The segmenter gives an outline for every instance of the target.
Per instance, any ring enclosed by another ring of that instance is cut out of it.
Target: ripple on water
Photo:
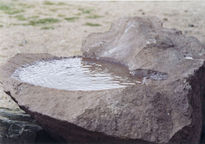
[[[120,65],[86,59],[80,58],[63,58],[63,59],[43,61],[38,61],[30,65],[24,66],[18,69],[13,73],[12,77],[20,80],[27,83],[44,87],[60,89],[67,90],[84,90],[82,91],[97,90],[109,89],[120,88],[125,87],[129,85],[136,85],[135,81],[129,74],[128,70]]]

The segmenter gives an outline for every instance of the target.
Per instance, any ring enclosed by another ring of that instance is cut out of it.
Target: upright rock
[[[205,74],[204,63],[204,59],[205,49],[202,45],[196,38],[184,36],[181,31],[174,29],[170,29],[164,28],[161,21],[154,17],[141,18],[139,17],[134,17],[132,18],[122,18],[113,23],[110,30],[104,33],[96,33],[89,35],[83,43],[82,50],[84,56],[120,63],[128,67],[133,75],[146,78],[145,84],[142,89],[141,87],[142,93],[137,92],[133,94],[133,98],[137,98],[141,95],[145,95],[138,102],[143,108],[143,113],[138,114],[140,118],[136,120],[130,128],[132,129],[136,129],[136,132],[130,137],[137,138],[159,143],[167,143],[171,141],[193,143],[197,143],[199,140],[202,124],[202,115],[201,98],[204,93]],[[146,103],[142,104],[143,99],[149,99]],[[130,107],[130,113],[134,109]],[[135,110],[140,111],[138,106]]]
[[[95,57],[112,61],[126,65],[130,70],[141,69],[150,69],[158,71],[170,72],[170,68],[171,69],[175,68],[178,63],[183,61],[187,61],[187,59],[192,59],[196,60],[200,59],[205,52],[204,48],[196,38],[192,37],[187,37],[183,35],[181,31],[174,29],[168,29],[163,27],[161,21],[155,17],[142,18],[140,17],[135,17],[131,18],[123,18],[119,20],[112,24],[111,28],[108,32],[102,33],[94,33],[89,35],[83,43],[82,50],[84,57]]]

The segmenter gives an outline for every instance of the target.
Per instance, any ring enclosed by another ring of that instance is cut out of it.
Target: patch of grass
[[[57,23],[61,20],[54,18],[43,18],[41,19],[33,20],[29,21],[28,25],[36,26],[37,25],[48,24],[52,24]]]
[[[54,12],[58,11],[58,9],[48,9],[53,12]]]
[[[85,25],[94,27],[101,26],[100,24],[87,22],[86,24],[85,22]]]
[[[43,30],[50,30],[53,29],[51,30],[55,29],[53,26],[45,26],[40,28]]]
[[[43,4],[46,5],[55,5],[55,3],[48,1],[44,1]]]
[[[18,3],[19,6],[23,8],[34,8],[36,6],[34,5],[23,3]]]
[[[22,25],[24,24],[18,23],[12,23],[8,25],[11,26],[17,26]]]
[[[13,17],[20,21],[23,21],[28,20],[22,15],[17,15]]]
[[[1,25],[0,23],[0,27],[3,27],[2,23]]]
[[[17,45],[21,47],[24,45],[21,43],[19,44]]]
[[[62,2],[58,2],[57,5],[66,5],[66,3]]]
[[[7,11],[4,12],[7,14],[12,15],[24,12],[24,10],[22,9],[15,9],[14,7],[14,9]]]
[[[85,14],[89,14],[94,10],[91,9],[79,8],[78,10],[82,12],[81,13]]]
[[[37,15],[50,16],[51,16],[51,14],[43,12],[38,12]]]
[[[87,18],[91,19],[95,19],[103,17],[99,15],[89,15],[91,16],[87,16]]]
[[[80,12],[75,14],[76,16],[80,16],[82,14]]]
[[[7,5],[1,4],[0,5],[0,10],[3,11],[7,11],[11,10],[11,7]]]
[[[80,18],[78,17],[65,17],[67,18],[63,18],[67,21],[72,22]]]
[[[12,14],[17,14],[25,11],[23,10],[25,9],[18,9],[13,6],[10,4],[9,5],[7,4],[0,3],[0,11],[4,12],[5,14],[14,15]]]
[[[7,14],[11,15],[21,13],[25,11],[22,9],[17,9],[7,5],[0,5],[0,10]]]
[[[65,17],[67,15],[59,14],[58,13],[58,17]]]
[[[36,19],[40,17],[38,16],[32,16],[28,17],[28,19]]]

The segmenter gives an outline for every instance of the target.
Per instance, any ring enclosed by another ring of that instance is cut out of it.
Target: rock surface
[[[37,139],[39,133],[43,131],[43,129],[38,125],[35,122],[29,115],[22,112],[1,108],[0,111],[0,143],[3,144],[21,144],[32,143],[36,143]]]
[[[195,38],[183,36],[180,31],[163,28],[161,22],[155,18],[136,18],[124,18],[114,23],[110,31],[102,34],[91,34],[85,41],[82,48],[85,57],[91,57],[123,64],[128,67],[132,75],[143,79],[143,83],[116,89],[92,91],[71,91],[47,88],[25,83],[11,77],[15,70],[22,66],[31,64],[36,61],[56,59],[56,57],[46,54],[19,54],[12,58],[1,68],[0,75],[3,80],[4,90],[8,93],[17,101],[21,108],[32,115],[42,126],[53,134],[57,134],[61,137],[68,141],[89,142],[111,142],[152,143],[198,143],[200,138],[202,123],[202,106],[201,99],[204,94],[205,71],[204,60],[204,49],[200,43]]]
[[[98,33],[90,34],[87,38],[83,43],[82,50],[84,56],[89,57],[96,57],[120,63],[126,65],[130,70],[141,69],[150,69],[154,70],[159,71],[169,72],[170,68],[172,69],[176,67],[177,63],[182,61],[186,59],[199,59],[205,52],[205,50],[201,43],[194,37],[185,37],[180,30],[163,28],[161,21],[155,17],[142,18],[138,17],[133,18],[123,18],[119,20],[112,24],[111,28],[108,32],[102,33]]]
[[[174,29],[170,29],[164,28],[162,22],[158,19],[154,17],[141,18],[139,17],[134,17],[132,18],[122,18],[114,23],[109,31],[104,33],[96,33],[89,35],[83,44],[82,51],[84,56],[120,63],[128,67],[132,74],[139,77],[146,77],[145,86],[139,89],[143,91],[143,92],[147,100],[147,104],[143,103],[143,98],[138,101],[144,109],[143,114],[138,114],[141,119],[134,123],[138,126],[134,129],[138,129],[133,138],[138,138],[154,142],[164,142],[166,143],[173,140],[178,142],[183,141],[196,143],[199,139],[200,135],[202,118],[201,113],[201,98],[204,92],[204,58],[205,50],[203,46],[196,38],[184,36],[181,31]],[[138,98],[140,94],[138,91],[134,97]],[[151,110],[149,104],[153,108]],[[138,106],[136,109],[140,111]]]
[[[47,132],[28,114],[18,108],[12,108],[14,107],[6,108],[1,105],[3,107],[0,107],[0,144],[30,144],[55,143],[62,142],[61,138],[57,141],[52,138],[51,137],[48,132]],[[9,95],[10,95],[10,93],[6,93]]]

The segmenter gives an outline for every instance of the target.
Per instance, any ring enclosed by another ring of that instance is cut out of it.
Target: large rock
[[[94,33],[89,35],[83,43],[82,48],[83,55],[87,57],[95,57],[112,61],[126,65],[130,70],[141,69],[150,69],[159,71],[170,72],[171,69],[175,69],[177,64],[183,61],[188,61],[185,59],[192,59],[196,60],[200,59],[205,52],[204,48],[196,38],[192,37],[187,37],[183,35],[181,31],[174,29],[167,29],[162,26],[162,22],[155,17],[142,18],[138,17],[132,18],[123,18],[119,20],[112,24],[111,28],[108,32],[102,33]]]
[[[201,102],[200,98],[204,93],[204,58],[205,50],[201,43],[196,38],[184,36],[181,31],[174,29],[168,29],[163,27],[159,19],[152,17],[143,18],[137,17],[132,18],[123,18],[113,23],[111,28],[108,32],[102,33],[96,33],[89,35],[83,44],[82,49],[84,56],[120,63],[128,67],[132,74],[139,77],[145,77],[149,80],[143,88],[138,88],[143,91],[141,95],[138,91],[133,97],[133,99],[139,97],[144,94],[147,101],[148,102],[143,104],[143,99],[138,101],[143,108],[143,113],[137,114],[140,119],[136,120],[135,124],[131,123],[130,124],[131,129],[137,130],[131,136],[132,130],[130,130],[128,135],[132,138],[137,138],[155,142],[163,142],[167,143],[171,140],[184,141],[191,143],[195,143],[199,140],[201,129],[201,123],[202,119],[201,112]],[[131,110],[136,110],[139,112],[140,107],[132,107]],[[162,81],[149,81],[154,80],[164,80]],[[125,129],[120,129],[121,133]],[[125,127],[130,128],[127,124]],[[150,110],[150,104],[152,108]],[[135,121],[133,118],[131,121]]]
[[[48,61],[59,58],[46,54],[19,54],[9,60],[1,69],[0,75],[3,80],[4,90],[12,96],[18,103],[22,109],[29,113],[46,129],[52,134],[56,134],[68,141],[81,142],[112,142],[151,143],[198,143],[199,141],[202,128],[202,106],[201,99],[204,93],[205,72],[204,61],[204,49],[200,43],[194,38],[186,37],[176,30],[163,28],[161,22],[155,18],[140,18],[137,17],[121,19],[113,24],[110,31],[102,34],[91,34],[85,41],[82,48],[85,57],[89,57],[112,62],[114,70],[115,63],[120,63],[126,66],[130,71],[134,80],[136,77],[143,81],[141,83],[113,89],[95,90],[96,91],[89,90],[85,91],[79,90],[63,90],[35,85],[21,81],[12,77],[13,73],[22,66],[34,65],[36,61]]]

